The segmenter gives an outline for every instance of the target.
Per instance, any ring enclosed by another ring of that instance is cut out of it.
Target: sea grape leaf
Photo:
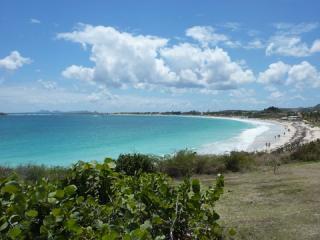
[[[4,222],[0,227],[0,232],[5,230],[8,226],[9,225],[8,222]]]
[[[1,190],[2,193],[8,193],[12,194],[18,192],[20,189],[20,187],[18,183],[14,181],[11,181],[7,183],[6,182],[5,186],[2,187]]]
[[[195,193],[199,193],[200,191],[200,183],[198,179],[193,179],[192,182],[192,191]]]
[[[37,217],[38,215],[38,211],[36,210],[30,210],[25,213],[26,215],[27,216],[33,218]]]
[[[151,220],[147,220],[139,227],[142,229],[152,229],[152,225],[150,221]]]
[[[59,189],[61,190],[57,190],[55,196],[57,197],[55,198],[62,199],[63,198],[65,193],[64,190],[63,190]]]
[[[67,195],[69,196],[73,194],[77,191],[77,187],[74,185],[70,185],[66,187],[65,186],[64,191],[66,194]]]
[[[52,211],[53,216],[55,216],[56,217],[61,216],[62,212],[60,208],[54,208]]]
[[[14,227],[10,229],[8,234],[12,239],[16,239],[21,233],[22,232],[20,228],[17,226]]]
[[[102,240],[114,240],[119,239],[119,234],[117,232],[113,231],[107,234],[102,237]]]
[[[66,226],[68,230],[75,233],[79,235],[83,232],[82,228],[78,225],[75,219],[70,219],[66,222]],[[87,226],[87,230],[89,228],[91,229],[90,225],[88,228]]]

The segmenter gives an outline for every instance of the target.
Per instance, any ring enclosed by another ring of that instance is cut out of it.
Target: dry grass
[[[298,164],[281,165],[276,175],[274,175],[272,167],[264,168],[253,172],[243,173],[231,173],[225,175],[225,193],[217,205],[217,211],[222,217],[221,221],[225,226],[235,228],[237,232],[235,239],[257,239],[262,240],[279,239],[283,240],[320,239],[320,163],[302,163]],[[206,184],[212,183],[213,178],[208,176],[196,176]]]

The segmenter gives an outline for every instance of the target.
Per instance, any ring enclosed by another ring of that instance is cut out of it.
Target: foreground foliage
[[[223,192],[223,176],[218,176],[215,187],[203,189],[198,180],[187,179],[176,187],[166,175],[158,173],[143,173],[131,176],[113,170],[115,164],[110,160],[105,160],[103,164],[79,162],[71,169],[64,180],[54,181],[43,178],[31,184],[15,175],[0,180],[0,239],[7,239],[155,239],[221,239],[222,229],[217,222],[219,216],[214,209],[215,203]]]
[[[146,173],[150,173],[155,172],[155,165],[156,157],[154,156],[144,155],[146,154],[133,153],[135,154],[120,154],[116,162],[116,166],[115,170],[118,172],[121,172],[127,175],[134,176],[134,175],[138,175],[143,172]]]

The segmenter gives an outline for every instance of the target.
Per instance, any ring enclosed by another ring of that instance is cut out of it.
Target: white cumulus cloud
[[[0,68],[2,68],[8,70],[15,70],[23,66],[23,65],[31,63],[31,59],[23,57],[22,57],[18,51],[12,51],[10,54],[2,59],[0,59]]]
[[[65,69],[62,73],[64,77],[84,80],[93,82],[108,87],[126,87],[143,88],[159,86],[169,88],[198,88],[225,89],[234,88],[241,84],[254,81],[254,76],[252,71],[231,60],[227,52],[220,48],[214,48],[204,47],[200,45],[192,45],[188,43],[181,43],[172,46],[168,44],[169,40],[164,38],[146,35],[136,35],[125,32],[121,32],[112,27],[84,25],[81,25],[80,28],[72,32],[62,33],[58,34],[58,38],[67,40],[79,43],[85,47],[89,47],[91,51],[90,60],[94,63],[94,67],[88,67],[73,65]],[[215,40],[224,39],[222,36]]]
[[[77,79],[85,81],[92,81],[94,77],[94,69],[81,66],[73,65],[72,65],[68,67],[62,72],[62,75],[66,78]]]
[[[232,61],[227,52],[220,48],[202,48],[186,43],[174,46],[173,47],[167,48],[161,50],[161,55],[167,64],[179,77],[179,85],[187,87],[195,87],[213,89],[230,89],[235,88],[242,84],[254,81],[254,75],[252,71],[244,68],[238,63]]]
[[[312,53],[320,52],[320,39],[318,39],[314,41],[312,46],[310,50],[311,54]]]
[[[283,36],[279,35],[281,36],[275,36],[271,38],[268,45],[266,49],[266,55],[270,56],[271,55],[291,56],[298,57],[305,57],[310,55],[310,50],[308,46],[305,42],[302,42],[301,38],[297,36]]]
[[[265,54],[269,56],[272,55],[286,56],[301,57],[306,57],[312,54],[320,51],[320,40],[318,39],[314,41],[313,45],[309,46],[310,45],[302,40],[302,34],[310,32],[318,28],[319,24],[317,22],[313,22],[309,23],[301,23],[297,24],[287,23],[278,23],[274,25],[278,31],[269,39]]]
[[[289,71],[288,74],[287,84],[293,84],[297,87],[299,88],[303,88],[306,84],[315,87],[320,87],[320,74],[315,67],[308,62],[304,61],[299,64],[295,65],[292,66]]]
[[[241,47],[241,43],[238,41],[232,41],[227,35],[218,33],[217,34],[216,29],[210,26],[194,26],[190,28],[189,28],[185,31],[186,36],[190,37],[202,44],[202,46],[208,47],[209,46],[215,46],[221,43],[225,46],[229,47],[230,48],[234,48]]]
[[[264,84],[271,85],[269,84],[280,85],[292,85],[297,88],[314,87],[320,87],[320,72],[312,65],[306,61],[302,61],[301,63],[293,65],[286,64],[280,61],[269,65],[269,67],[266,71],[259,73],[258,81]]]
[[[266,71],[259,73],[258,80],[258,82],[265,84],[280,84],[285,82],[286,80],[287,74],[290,68],[290,65],[286,64],[281,61],[278,61],[278,62],[270,64],[268,69]]]
[[[213,27],[209,26],[193,26],[195,27],[188,28],[186,31],[186,36],[190,37],[202,43],[203,44],[207,44],[211,43],[212,44],[216,44],[220,42],[227,41],[230,39],[225,35],[223,34],[218,34]]]
[[[174,74],[170,72],[163,62],[158,56],[158,49],[167,44],[167,39],[150,36],[138,35],[136,36],[129,33],[118,31],[111,27],[83,25],[79,30],[72,32],[58,34],[58,38],[80,43],[84,46],[91,45],[91,55],[90,60],[95,63],[94,68],[88,68],[74,65],[66,69],[63,73],[64,77],[92,80],[99,82],[112,87],[124,87],[129,84],[155,82],[164,82],[174,80]]]

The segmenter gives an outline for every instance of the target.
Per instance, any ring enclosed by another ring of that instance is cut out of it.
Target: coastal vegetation
[[[234,151],[227,154],[215,155],[214,154],[202,155],[190,150],[181,150],[172,155],[167,155],[163,157],[152,155],[148,155],[136,153],[132,154],[121,154],[114,162],[115,166],[114,170],[122,174],[133,176],[145,173],[163,173],[174,178],[180,178],[189,177],[195,175],[203,175],[233,172],[247,172],[265,166],[272,166],[275,162],[279,165],[283,164],[299,162],[315,162],[320,161],[320,139],[305,144],[301,144],[293,147],[288,146],[284,149],[279,149],[271,153],[261,152],[240,152]],[[14,173],[21,177],[24,180],[28,182],[34,182],[44,177],[50,180],[60,180],[64,179],[69,175],[71,170],[65,167],[52,167],[32,165],[22,165],[15,167],[10,167],[0,166],[0,176],[6,177]]]
[[[93,163],[79,162],[69,170],[62,170],[64,177],[56,176],[59,180],[49,179],[44,177],[40,179],[23,179],[15,174],[0,179],[0,239],[7,239],[159,239],[222,239],[223,228],[218,224],[219,216],[214,209],[215,203],[223,192],[223,176],[218,176],[215,182],[215,186],[203,187],[198,180],[186,178],[181,184],[177,185],[172,184],[172,180],[162,173],[147,173],[143,172],[145,165],[138,166],[134,171],[131,166],[124,164],[116,171],[114,162],[110,159],[106,159],[103,163],[91,162]],[[139,155],[133,155],[130,159],[135,161],[144,157]],[[120,160],[124,163],[128,162],[129,156],[122,156]],[[39,172],[39,169],[28,166],[28,170]],[[54,172],[55,170],[50,169],[46,171]]]
[[[307,112],[302,113],[303,119],[304,119],[313,124],[313,125],[320,126],[320,104],[319,106],[317,105],[319,110],[318,110]]]
[[[309,174],[313,168],[318,169],[320,165],[320,139],[309,143],[270,153],[263,152],[255,153],[241,152],[219,155],[201,155],[189,150],[180,151],[175,154],[162,157],[140,154],[121,154],[116,161],[108,158],[103,163],[93,162],[89,163],[81,161],[69,168],[27,165],[13,168],[7,167],[0,167],[0,239],[7,239],[217,239],[227,238],[236,239],[269,239],[277,235],[281,239],[299,239],[292,235],[285,236],[283,229],[290,229],[295,224],[306,224],[307,215],[302,213],[302,221],[295,212],[296,206],[316,209],[315,200],[320,193],[308,194],[312,186],[307,184],[309,179],[311,183],[318,184],[316,172]],[[307,226],[302,225],[306,230],[305,239],[312,239],[312,233],[317,225],[311,223]],[[224,177],[218,173],[223,173],[226,178],[226,196],[222,195],[224,187]],[[284,204],[290,201],[294,198],[296,203]]]

